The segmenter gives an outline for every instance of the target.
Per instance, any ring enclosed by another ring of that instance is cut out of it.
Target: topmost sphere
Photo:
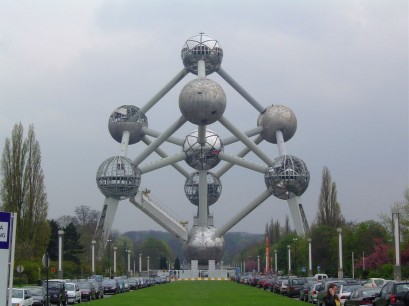
[[[198,60],[204,60],[206,69],[206,76],[218,70],[221,64],[223,56],[223,51],[218,41],[214,38],[203,33],[201,33],[188,39],[185,43],[182,49],[181,53],[181,57],[184,65],[187,70],[192,73],[198,75]]]

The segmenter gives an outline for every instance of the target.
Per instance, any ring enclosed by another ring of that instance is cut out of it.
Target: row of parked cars
[[[50,303],[59,306],[67,306],[67,304],[73,304],[102,298],[107,294],[118,294],[148,287],[158,284],[162,284],[169,281],[169,278],[159,276],[153,277],[119,277],[105,278],[100,275],[95,275],[87,279],[71,280],[67,279],[62,280],[58,279],[43,281],[41,286],[27,286],[23,288],[12,288],[12,301],[13,305],[24,306],[46,306],[47,289]]]
[[[273,275],[237,275],[232,280],[283,295],[294,298],[320,306],[324,305],[324,298],[328,289],[329,284],[335,283],[337,287],[337,292],[342,306],[355,306],[359,305],[374,306],[409,306],[409,281],[394,281],[377,278],[361,281],[346,278],[344,279],[332,279],[323,276],[320,280],[316,277],[288,277]]]

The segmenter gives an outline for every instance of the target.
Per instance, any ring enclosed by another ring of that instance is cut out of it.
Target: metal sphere
[[[201,145],[198,141],[198,131],[196,130],[186,136],[183,146],[183,150],[186,154],[186,163],[193,168],[197,170],[209,170],[216,166],[220,161],[218,154],[224,150],[224,147],[221,138],[216,134],[210,130],[206,129],[205,143]]]
[[[216,229],[212,226],[193,226],[189,234],[188,242],[186,244],[184,249],[185,251],[185,255],[188,260],[198,260],[199,265],[207,265],[209,260],[214,260],[217,262],[221,260],[224,250],[224,245],[225,245],[223,237],[216,237]]]
[[[295,196],[299,196],[304,193],[308,186],[310,178],[310,174],[304,162],[299,158],[289,155],[285,155],[275,158],[274,160],[273,166],[268,168],[265,174],[265,184],[271,193],[278,198],[283,199],[289,199]]]
[[[181,53],[181,57],[184,65],[187,70],[192,73],[198,75],[198,60],[204,60],[206,69],[206,76],[218,70],[220,67],[223,57],[223,51],[218,41],[214,38],[203,33],[201,33],[188,39],[185,43],[182,49]]]
[[[220,180],[215,174],[211,172],[207,172],[207,205],[209,206],[217,202],[221,194],[222,190],[222,185]],[[185,182],[184,188],[185,194],[191,203],[197,206],[199,205],[199,172],[194,172]]]
[[[147,117],[142,113],[138,107],[131,105],[124,105],[114,110],[110,116],[108,124],[108,128],[111,135],[117,142],[121,143],[122,141],[123,132],[126,131],[130,132],[129,144],[133,144],[139,142],[143,136],[142,128],[148,126]]]
[[[205,125],[215,123],[223,114],[226,107],[226,96],[224,91],[219,84],[209,79],[203,78],[197,78],[186,84],[181,91],[179,98],[179,108],[184,117],[191,123],[199,125]]]
[[[296,131],[297,127],[297,120],[295,115],[291,109],[285,106],[281,105],[273,105],[266,108],[266,109],[263,113],[259,115],[257,122],[257,126],[262,126],[263,130],[262,129],[261,135],[265,140],[271,143],[277,144],[276,131],[281,130],[283,135],[284,141],[287,141],[292,138]]]
[[[122,156],[115,156],[105,160],[100,166],[96,175],[96,181],[99,189],[105,196],[123,200],[136,195],[141,181],[141,174],[139,169],[132,162],[129,158]]]

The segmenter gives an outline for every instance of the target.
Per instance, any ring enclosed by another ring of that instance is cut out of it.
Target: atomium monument
[[[99,167],[96,177],[97,186],[105,197],[102,211],[93,240],[99,240],[104,247],[108,240],[119,201],[127,199],[165,229],[183,241],[186,259],[197,260],[199,264],[204,265],[210,260],[220,261],[223,255],[224,243],[223,235],[272,195],[282,200],[286,200],[298,235],[303,236],[308,228],[300,197],[308,187],[310,176],[306,165],[300,158],[287,154],[285,144],[295,134],[297,127],[297,120],[292,110],[283,105],[262,106],[222,68],[223,50],[217,40],[210,36],[200,33],[186,41],[182,48],[181,55],[184,68],[149,101],[141,108],[131,105],[124,105],[115,109],[109,118],[108,128],[113,139],[120,143],[119,155],[108,158]],[[184,192],[189,201],[198,208],[190,229],[182,222],[171,216],[154,201],[148,190],[138,190],[144,174],[166,166],[172,166],[178,173],[186,178]],[[218,228],[213,225],[213,217],[209,212],[209,206],[216,204],[222,192],[221,177],[235,165],[260,173],[260,184],[264,180],[267,189],[245,206],[237,213],[233,212],[230,221]],[[147,112],[153,107],[177,84],[190,72],[198,77],[187,83],[180,92],[179,100],[180,117],[162,133],[148,128]],[[249,131],[241,131],[223,115],[227,104],[227,98],[222,86],[209,78],[212,73],[216,73],[243,97],[259,114],[255,128]],[[277,145],[278,156],[272,157],[262,151],[258,145],[262,140]],[[178,138],[173,134],[187,122],[197,127],[184,138]],[[218,121],[231,135],[224,139],[207,127]],[[165,141],[180,146],[180,153],[170,156],[160,147]],[[236,154],[224,152],[227,146],[240,141],[245,147]],[[139,154],[133,160],[127,157],[127,147],[133,144],[140,146]],[[159,154],[160,159],[153,163],[143,164],[144,160],[153,153]],[[250,151],[260,159],[260,163],[249,162],[245,158]]]

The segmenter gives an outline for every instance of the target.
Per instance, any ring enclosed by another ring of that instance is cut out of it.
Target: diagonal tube
[[[184,67],[171,81],[167,84],[152,98],[139,110],[144,114],[151,108],[164,96],[180,81],[189,73]]]
[[[222,236],[240,221],[252,211],[256,208],[262,203],[269,197],[271,196],[271,193],[267,190],[263,192],[255,199],[244,208],[235,216],[228,222],[223,226],[216,231],[215,235],[216,237],[220,237]]]

